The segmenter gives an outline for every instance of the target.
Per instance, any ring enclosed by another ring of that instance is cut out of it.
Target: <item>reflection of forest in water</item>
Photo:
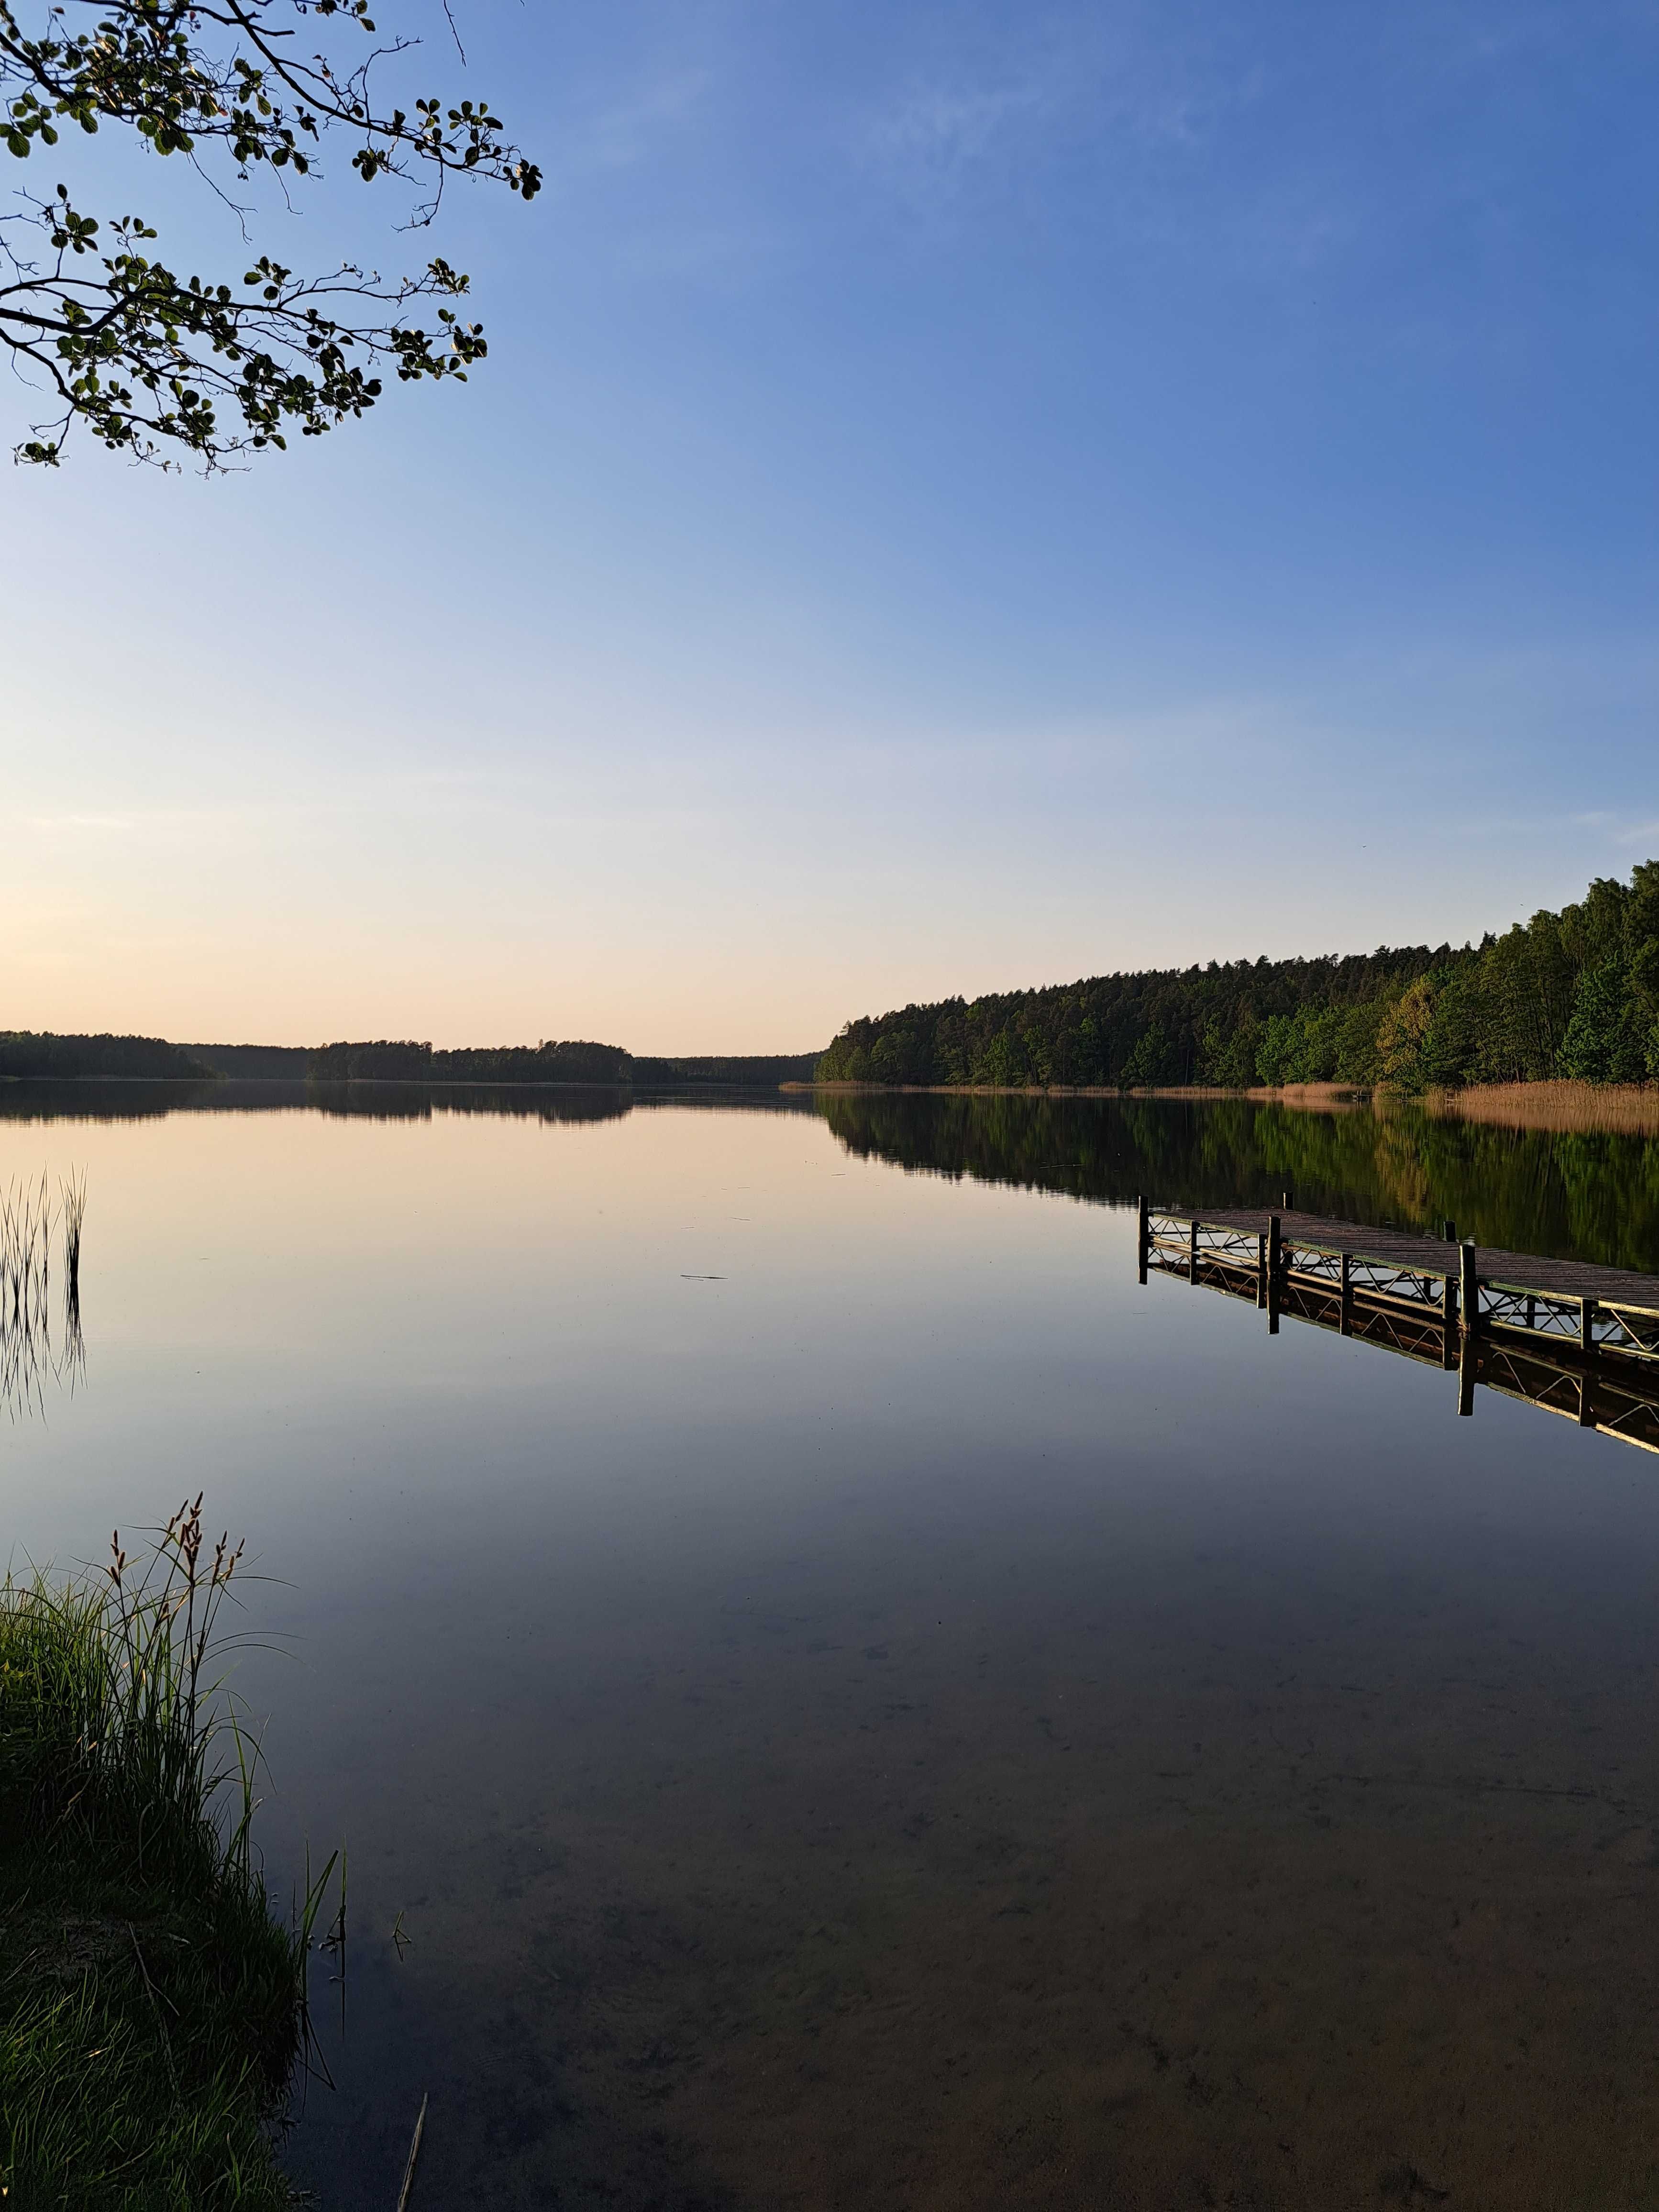
[[[331,1117],[384,1121],[429,1121],[441,1115],[501,1115],[555,1123],[589,1123],[617,1120],[635,1110],[670,1105],[718,1109],[812,1112],[809,1097],[716,1087],[658,1091],[610,1086],[443,1084],[363,1080],[340,1083],[235,1080],[189,1082],[94,1080],[0,1083],[0,1121],[124,1121],[160,1118],[176,1113],[313,1112]]]
[[[1156,1202],[1187,1206],[1277,1206],[1288,1188],[1298,1209],[1355,1223],[1435,1232],[1444,1218],[1482,1244],[1659,1273],[1659,1139],[1615,1133],[1518,1131],[1431,1115],[1413,1106],[1320,1112],[1243,1099],[1214,1101],[866,1093],[821,1096],[819,1108],[848,1151],[918,1171],[1007,1183],[1105,1202],[1129,1203],[1143,1194]]]
[[[1288,1188],[1301,1209],[1358,1223],[1435,1231],[1447,1217],[1482,1244],[1659,1273],[1659,1139],[1616,1133],[1521,1131],[1430,1114],[1410,1103],[1321,1112],[1246,1098],[1209,1100],[881,1092],[824,1093],[559,1086],[230,1081],[190,1083],[0,1083],[0,1123],[148,1119],[177,1113],[301,1112],[373,1121],[429,1121],[441,1115],[502,1115],[555,1124],[599,1123],[666,1107],[821,1115],[848,1151],[907,1170],[1047,1190],[1097,1202],[1131,1203],[1139,1195],[1172,1206],[1277,1205]]]

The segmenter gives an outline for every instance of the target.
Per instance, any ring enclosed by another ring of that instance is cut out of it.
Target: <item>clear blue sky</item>
[[[434,243],[471,274],[493,354],[468,387],[395,393],[368,421],[228,482],[157,478],[82,444],[58,474],[4,477],[0,1023],[290,1040],[389,1033],[471,1042],[586,1033],[646,1048],[801,1049],[888,1004],[1139,965],[1479,934],[1659,850],[1656,522],[1659,15],[1651,5],[880,5],[455,2],[468,68],[436,27],[411,78],[488,94],[549,175],[539,201],[457,193]],[[338,161],[338,179],[258,230],[286,258],[420,254]],[[100,143],[72,152],[77,189],[163,213],[177,261],[240,257],[178,176]],[[0,431],[19,435],[27,405],[4,385]]]

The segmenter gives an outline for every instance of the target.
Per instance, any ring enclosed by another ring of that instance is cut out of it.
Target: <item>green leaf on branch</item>
[[[157,233],[133,215],[110,224],[110,251],[101,252],[100,221],[77,212],[61,183],[49,201],[21,197],[21,212],[0,216],[0,337],[18,368],[47,392],[54,416],[15,449],[19,461],[56,467],[66,437],[77,424],[110,448],[154,462],[186,454],[210,470],[244,453],[285,448],[284,425],[313,437],[364,411],[382,394],[376,363],[392,363],[400,381],[465,378],[487,351],[482,329],[440,307],[435,331],[410,326],[403,312],[422,296],[465,295],[468,279],[437,257],[417,276],[386,280],[352,265],[305,276],[261,255],[240,283],[173,271],[135,249]],[[413,46],[404,38],[350,64],[323,54],[302,60],[291,42],[296,22],[340,15],[365,34],[375,29],[364,0],[40,0],[38,22],[26,29],[13,0],[0,0],[0,137],[16,159],[58,143],[58,121],[70,117],[89,136],[106,120],[127,127],[161,157],[185,153],[200,170],[219,154],[244,178],[261,161],[286,176],[313,178],[316,167],[300,142],[344,137],[358,175],[425,185],[413,223],[432,222],[451,173],[494,182],[527,201],[540,191],[541,171],[511,145],[487,100],[419,99],[411,108],[377,109],[370,81],[376,66]]]

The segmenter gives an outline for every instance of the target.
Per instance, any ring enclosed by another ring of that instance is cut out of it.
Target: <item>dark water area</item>
[[[163,1102],[148,1085],[0,1091],[0,1177],[85,1171],[81,1370],[0,1430],[12,1557],[90,1559],[198,1489],[258,1558],[237,1685],[264,1725],[270,1784],[258,1821],[275,1887],[343,1838],[351,1899],[344,1984],[317,1962],[320,2059],[288,2142],[290,2166],[328,2208],[394,2203],[416,2110],[430,2100],[412,2206],[701,2207],[1610,2207],[1659,2203],[1659,1461],[1495,1395],[1460,1421],[1455,1378],[1170,1281],[1137,1282],[1133,1201],[1267,1203],[1408,1228],[1449,1215],[1482,1242],[1658,1270],[1650,1146],[1228,1103],[896,1097],[649,1103],[617,1094],[322,1098],[228,1084]]]

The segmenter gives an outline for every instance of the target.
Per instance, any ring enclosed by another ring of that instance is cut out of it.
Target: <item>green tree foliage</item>
[[[1617,953],[1583,969],[1577,977],[1571,1012],[1557,1058],[1565,1074],[1593,1082],[1640,1081],[1647,1072],[1647,1054],[1632,990],[1628,961]]]
[[[211,469],[231,455],[284,446],[288,428],[316,436],[375,404],[384,368],[403,380],[461,379],[486,350],[482,328],[451,305],[467,293],[468,278],[436,257],[419,274],[388,280],[352,264],[308,275],[250,250],[227,278],[179,276],[151,250],[157,232],[136,214],[109,220],[84,213],[58,181],[0,221],[0,337],[19,370],[49,398],[47,417],[17,450],[20,459],[56,465],[70,428],[78,421],[106,446],[148,460],[188,453]],[[362,180],[400,177],[424,192],[412,223],[429,223],[452,175],[494,179],[527,201],[539,189],[540,172],[510,144],[487,101],[416,99],[410,110],[379,104],[370,76],[413,42],[394,37],[349,60],[313,50],[328,28],[376,34],[367,0],[39,0],[31,25],[0,0],[0,142],[20,161],[50,154],[67,127],[91,136],[106,124],[131,131],[160,157],[182,156],[226,199],[268,169],[285,189],[318,175],[321,143],[332,133]],[[432,329],[406,313],[421,300],[437,301]]]
[[[1379,1083],[1407,1093],[1477,1082],[1534,1080],[1562,1074],[1603,1083],[1659,1077],[1659,861],[1637,866],[1630,884],[1597,878],[1577,904],[1540,914],[1477,946],[1380,948],[1371,955],[1221,965],[1099,977],[1053,988],[916,1006],[848,1024],[818,1064],[819,1080],[914,1085],[1136,1087],[1196,1084],[1237,1089],[1310,1082]]]

